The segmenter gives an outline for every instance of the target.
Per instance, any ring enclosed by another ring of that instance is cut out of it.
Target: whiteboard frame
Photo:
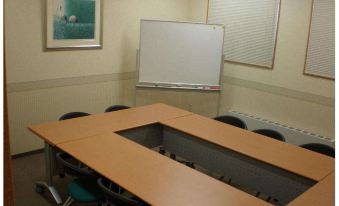
[[[219,80],[218,85],[195,84],[180,83],[158,82],[140,82],[140,59],[141,37],[141,33],[140,31],[139,38],[139,48],[137,51],[137,82],[136,87],[157,88],[176,89],[193,90],[214,91],[221,91],[222,89],[222,79],[224,67],[224,60],[223,49],[222,47],[221,56],[220,69],[219,76]],[[225,29],[224,25],[218,24],[211,24],[195,22],[179,21],[171,21],[159,20],[141,19],[140,22],[143,21],[155,21],[159,22],[180,23],[186,23],[204,25],[211,25],[220,26],[224,29]],[[224,37],[223,40],[222,45],[224,45]],[[140,26],[140,30],[141,32],[141,28]]]

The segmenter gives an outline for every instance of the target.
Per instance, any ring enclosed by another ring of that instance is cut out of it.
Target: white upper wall
[[[55,51],[43,51],[45,26],[44,25],[45,9],[41,0],[20,1],[18,0],[5,0],[5,38],[7,78],[8,83],[33,81],[72,77],[128,72],[135,71],[136,65],[136,51],[139,46],[139,19],[146,19],[175,20],[185,21],[189,20],[189,0],[124,0],[103,0],[103,49],[85,50]]]

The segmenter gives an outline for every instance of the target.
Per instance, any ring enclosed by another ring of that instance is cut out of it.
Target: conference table
[[[334,205],[334,158],[333,158],[282,142],[202,116],[164,104],[160,103],[107,113],[97,114],[84,117],[29,126],[30,130],[45,141],[46,167],[46,174],[47,182],[37,183],[49,189],[58,204],[62,203],[61,199],[53,185],[52,176],[56,174],[54,158],[55,150],[61,150],[71,155],[103,176],[119,185],[144,201],[152,205],[168,206],[179,205],[230,205],[234,206],[251,205],[271,205],[273,204],[251,194],[248,190],[262,193],[278,200],[280,205],[308,205],[322,205],[327,206]],[[209,173],[189,167],[160,153],[153,148],[162,148],[168,152],[193,163]]]

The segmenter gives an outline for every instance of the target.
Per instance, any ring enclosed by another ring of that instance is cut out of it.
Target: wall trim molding
[[[227,84],[239,86],[257,90],[260,91],[288,97],[301,100],[310,102],[326,106],[333,107],[335,106],[335,100],[334,98],[326,97],[319,95],[313,94],[311,93],[294,90],[282,87],[265,84],[253,81],[236,78],[227,76],[223,76],[222,81],[223,84]]]
[[[7,84],[8,93],[21,92],[52,88],[78,85],[91,84],[114,81],[127,80],[136,80],[136,72],[126,72],[124,73],[119,73],[96,75],[85,76],[79,77],[74,77],[53,79],[33,81],[12,83]],[[331,107],[335,106],[335,98],[326,97],[306,92],[303,92],[282,87],[270,85],[253,81],[236,78],[227,76],[222,76],[222,84],[227,84],[234,85],[265,92],[288,97],[305,101],[311,102],[322,105]]]
[[[76,77],[62,78],[43,80],[23,82],[9,83],[7,84],[8,88],[8,93],[18,92],[31,91],[35,90],[52,88],[79,85],[99,83],[105,82],[116,81],[124,80],[135,79],[135,72],[126,72],[124,73],[117,73],[109,74],[95,75]]]

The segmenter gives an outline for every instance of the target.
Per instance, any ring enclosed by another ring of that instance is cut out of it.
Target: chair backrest
[[[98,174],[94,171],[83,164],[79,161],[74,158],[70,155],[66,153],[62,152],[60,152],[56,154],[56,158],[58,162],[60,162],[64,167],[64,172],[69,175],[74,176],[81,177],[79,176],[94,177],[98,177]]]
[[[67,113],[63,115],[58,119],[60,120],[64,120],[76,118],[90,115],[89,113],[83,112],[71,112]]]
[[[308,143],[310,144],[305,144],[300,146],[300,147],[316,152],[332,157],[335,157],[335,152],[334,148],[330,147],[330,146],[318,143]]]
[[[247,129],[247,126],[245,122],[239,118],[232,116],[224,115],[222,116],[218,116],[214,118],[215,120],[228,124],[244,129]]]
[[[105,112],[111,112],[125,109],[129,109],[130,107],[129,106],[121,105],[114,105],[112,106],[111,106],[106,109],[105,108]]]
[[[135,199],[133,199],[121,194],[119,194],[118,189],[119,187],[115,184],[108,180],[104,178],[99,178],[97,181],[98,184],[104,193],[107,200],[115,205],[128,206],[144,206],[148,204],[142,202]]]
[[[256,129],[258,130],[253,130],[253,132],[269,137],[277,140],[284,141],[285,143],[285,139],[284,136],[280,133],[274,130],[268,129]]]

